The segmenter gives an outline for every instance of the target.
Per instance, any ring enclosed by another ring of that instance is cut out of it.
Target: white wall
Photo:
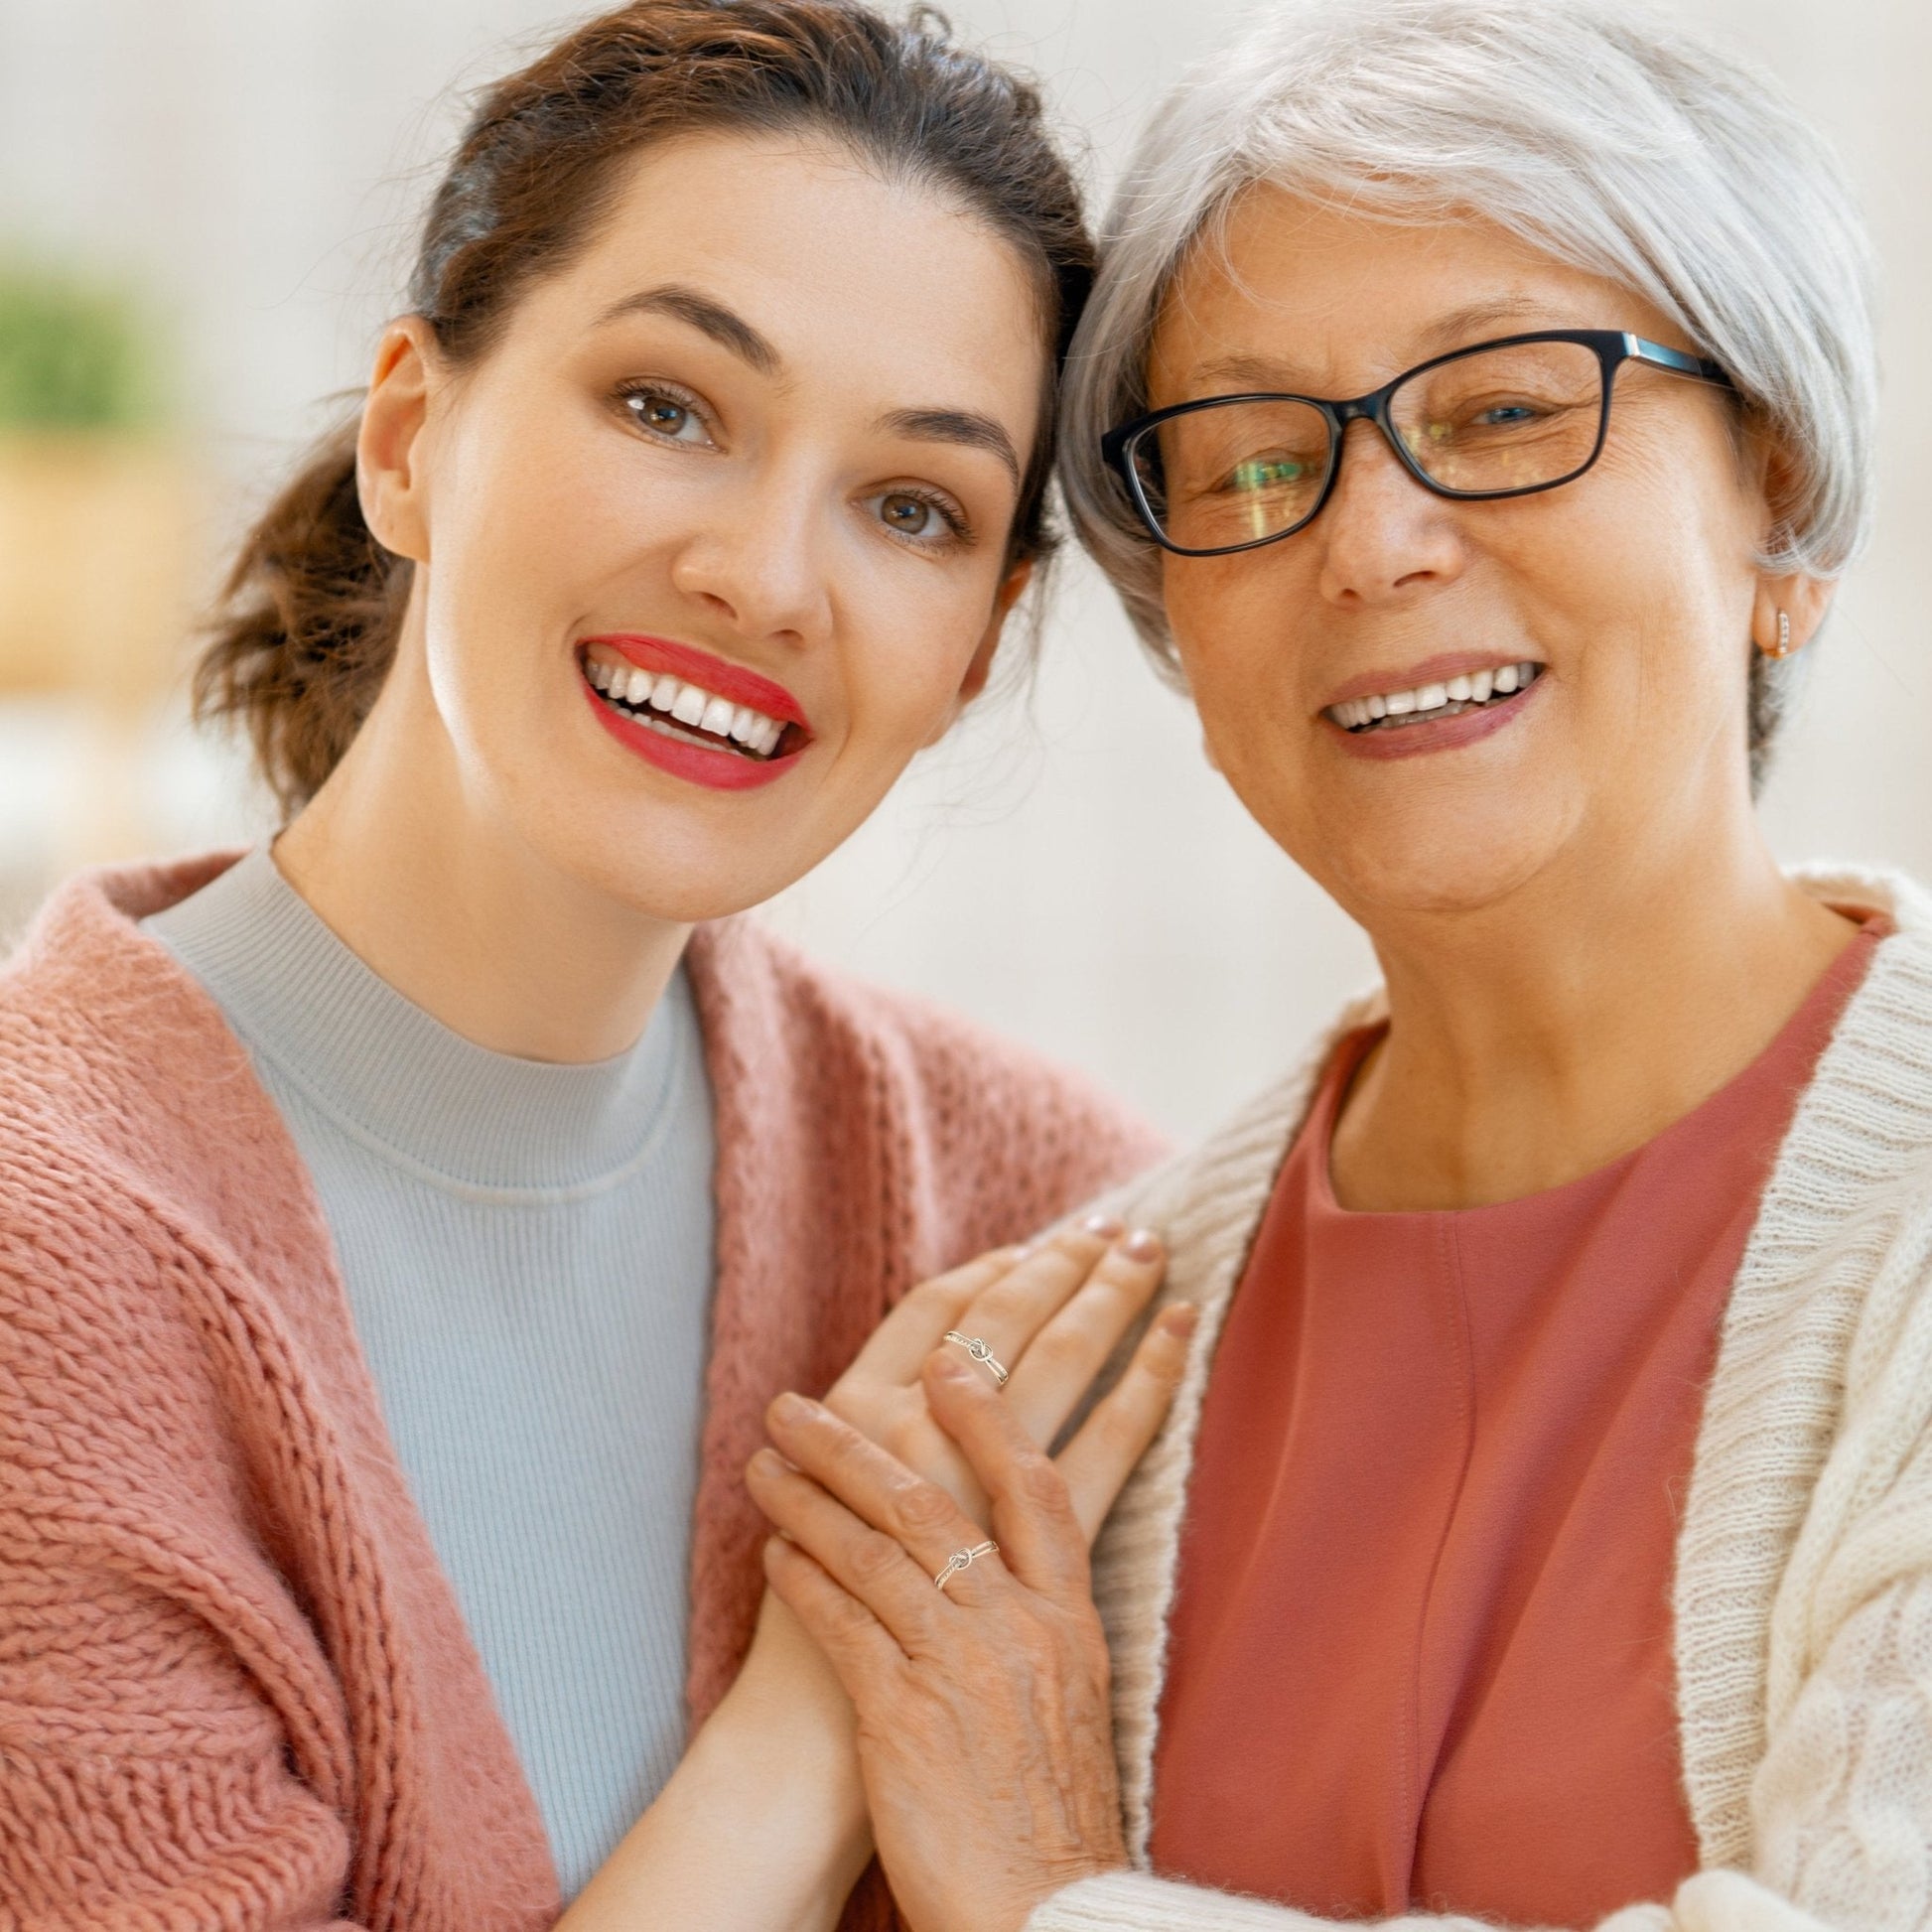
[[[820,949],[877,976],[926,989],[1089,1067],[1177,1134],[1198,1131],[1283,1059],[1327,1005],[1369,970],[1361,938],[1256,831],[1201,761],[1187,714],[1141,666],[1103,588],[1077,559],[1064,574],[1036,691],[991,710],[915,770],[877,820],[778,910]],[[403,270],[410,208],[457,113],[452,77],[481,81],[559,16],[517,0],[0,0],[0,233],[38,235],[136,269],[166,294],[183,357],[185,415],[204,427],[218,489],[209,546],[316,417],[315,399],[353,382]],[[1932,388],[1921,321],[1932,302],[1932,125],[1921,100],[1932,63],[1932,11],[1908,0],[1678,0],[1675,12],[1712,23],[1780,75],[1848,153],[1890,267],[1884,514],[1877,546],[1844,594],[1809,709],[1794,730],[1766,808],[1779,848],[1794,858],[1853,853],[1932,874],[1932,715],[1919,531],[1932,512]],[[1049,75],[1104,184],[1141,116],[1181,63],[1219,39],[1241,10],[1231,0],[952,0],[955,21]],[[0,854],[53,855],[70,794],[68,723],[46,712],[0,709]],[[173,724],[158,731],[148,769],[155,847],[177,849],[261,823],[232,759],[195,749]]]

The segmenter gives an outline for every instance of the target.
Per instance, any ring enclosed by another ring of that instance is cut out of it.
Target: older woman
[[[773,1417],[787,1461],[758,1491],[784,1531],[767,1573],[829,1650],[856,1702],[878,1842],[904,1910],[924,1928],[1283,1928],[1428,1912],[1516,1925],[1904,1928],[1932,1924],[1932,901],[1902,879],[1781,873],[1751,802],[1794,672],[1866,526],[1874,399],[1864,243],[1833,165],[1787,104],[1729,59],[1595,0],[1370,0],[1284,10],[1169,101],[1122,189],[1072,407],[1069,494],[1147,641],[1192,693],[1213,759],[1259,822],[1372,936],[1386,983],[1229,1128],[1130,1199],[1171,1236],[1170,1292],[1200,1307],[1191,1377],[1086,1569],[1063,1499],[991,1389],[962,1384],[947,1410],[996,1501],[990,1551],[941,1590],[892,1544],[946,1542],[944,1507],[819,1411]]]

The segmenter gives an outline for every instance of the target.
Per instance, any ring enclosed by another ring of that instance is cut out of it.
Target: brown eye
[[[921,498],[900,491],[884,495],[881,502],[881,513],[887,523],[901,534],[918,537],[934,534],[934,526],[940,521],[932,505]]]
[[[636,424],[655,439],[689,445],[707,444],[710,440],[698,410],[678,395],[662,389],[642,388],[625,393],[624,403]]]

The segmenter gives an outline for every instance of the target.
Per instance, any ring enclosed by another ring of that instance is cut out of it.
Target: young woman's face
[[[1334,492],[1313,522],[1280,542],[1239,555],[1165,559],[1166,608],[1214,759],[1266,830],[1372,930],[1379,910],[1464,911],[1499,902],[1532,880],[1589,882],[1654,860],[1746,810],[1745,709],[1748,658],[1776,599],[1801,597],[1761,576],[1754,562],[1769,520],[1757,470],[1740,460],[1722,390],[1649,367],[1626,365],[1617,374],[1606,445],[1588,474],[1548,492],[1500,500],[1451,501],[1424,490],[1368,423],[1349,426]],[[1677,347],[1693,347],[1648,303],[1478,221],[1402,227],[1266,191],[1235,209],[1224,255],[1206,249],[1179,280],[1158,330],[1150,374],[1155,405],[1250,388],[1344,398],[1365,393],[1438,352],[1524,332],[1578,328],[1627,330]]]
[[[935,741],[985,679],[1003,616],[1025,580],[1007,561],[1020,481],[1037,435],[1044,352],[1039,296],[1013,246],[929,188],[887,184],[831,142],[705,135],[647,151],[586,252],[518,298],[501,339],[474,367],[452,375],[418,332],[427,392],[392,542],[420,563],[398,661],[418,651],[428,729],[445,735],[466,806],[553,864],[638,909],[680,922],[716,916],[761,901],[806,873],[860,825],[919,749]]]

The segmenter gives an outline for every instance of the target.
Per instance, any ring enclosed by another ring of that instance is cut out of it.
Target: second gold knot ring
[[[941,1572],[934,1579],[936,1587],[943,1591],[949,1580],[957,1574],[969,1568],[979,1557],[996,1553],[998,1545],[990,1540],[973,1547],[959,1550],[950,1557]]]
[[[964,1347],[972,1359],[989,1369],[998,1385],[1003,1387],[1009,1379],[1009,1371],[994,1357],[990,1344],[982,1338],[972,1337],[956,1331],[946,1331],[944,1340]]]

